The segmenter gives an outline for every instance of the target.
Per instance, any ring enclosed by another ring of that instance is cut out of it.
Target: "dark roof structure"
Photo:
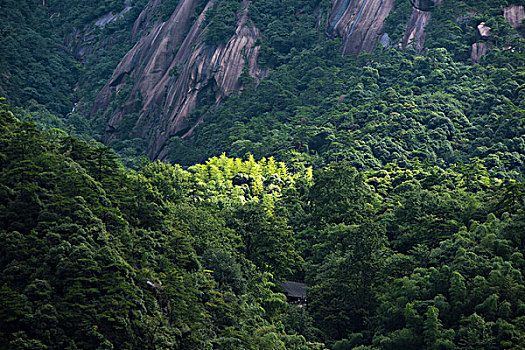
[[[303,283],[290,281],[285,281],[287,282],[278,282],[278,283],[284,291],[285,293],[288,297],[305,299],[306,297],[306,291],[307,285]]]

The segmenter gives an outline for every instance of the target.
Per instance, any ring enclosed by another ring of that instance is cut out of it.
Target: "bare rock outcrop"
[[[65,39],[65,44],[75,59],[86,63],[89,56],[96,53],[96,47],[105,47],[111,45],[111,38],[107,39],[104,41],[96,43],[97,35],[97,29],[103,29],[108,24],[122,19],[132,8],[132,0],[124,0],[123,2],[124,8],[119,12],[115,14],[111,12],[95,20],[89,24],[79,28],[74,28]]]
[[[371,52],[378,41],[385,47],[390,46],[390,43],[386,41],[383,30],[384,22],[389,13],[394,10],[394,1],[390,0],[333,0],[332,5],[332,10],[328,19],[327,27],[327,31],[329,35],[342,37],[344,41],[343,54],[357,54],[364,51]],[[414,6],[401,44],[404,48],[408,47],[412,47],[419,52],[422,52],[425,41],[425,28],[430,21],[431,17],[430,9],[436,5],[440,5],[442,0],[426,0],[425,5],[421,7],[428,10],[423,11]]]
[[[427,11],[422,11],[417,9],[413,9],[411,16],[406,28],[405,35],[403,39],[403,47],[410,47],[414,48],[418,52],[422,52],[424,45],[426,37],[425,33],[425,29],[429,22],[431,18],[431,13]]]
[[[480,62],[481,58],[486,55],[489,49],[490,48],[488,43],[480,42],[472,44],[471,55],[471,62],[472,64],[476,64]]]
[[[403,48],[411,47],[417,51],[421,53],[423,50],[426,38],[425,29],[429,23],[432,17],[432,11],[424,11],[417,8],[413,7],[411,16],[407,25],[402,43]],[[435,6],[442,4],[442,0],[428,0],[426,5],[421,8],[431,8],[430,5]]]
[[[394,6],[394,0],[333,0],[332,5],[332,10],[328,20],[328,33],[343,38],[344,44],[342,51],[343,54],[357,54],[364,51],[371,52],[383,33],[384,21]]]
[[[485,22],[481,22],[477,27],[477,34],[478,38],[486,42],[477,42],[472,44],[471,55],[471,63],[476,64],[480,62],[481,58],[487,54],[491,47],[490,43],[485,41],[492,38],[491,28],[487,26]],[[504,8],[504,17],[507,22],[523,36],[525,31],[524,25],[522,23],[525,18],[525,10],[523,5],[512,5]]]
[[[256,66],[259,47],[254,45],[256,40],[261,36],[260,31],[248,22],[248,2],[242,3],[243,10],[239,14],[235,33],[228,42],[217,46],[211,46],[204,43],[203,36],[205,31],[204,22],[206,11],[213,6],[213,0],[209,1],[195,22],[191,24],[191,18],[197,4],[198,0],[182,0],[168,21],[155,23],[148,35],[143,36],[119,64],[110,80],[97,96],[91,115],[101,114],[108,119],[106,142],[119,137],[140,137],[148,141],[148,152],[151,158],[164,159],[167,155],[166,143],[173,136],[188,136],[201,119],[189,120],[190,113],[198,107],[200,93],[214,94],[216,104],[232,93],[243,89],[239,80],[247,64],[249,75],[258,83],[268,72]],[[119,135],[123,118],[130,115],[137,115],[131,135]],[[122,106],[113,106],[114,99],[126,87],[132,90]],[[147,8],[137,19],[138,24],[148,17]],[[153,7],[156,0],[152,0]]]
[[[154,20],[155,14],[156,9],[161,5],[163,0],[150,0],[146,6],[141,12],[135,21],[133,26],[131,35],[134,42],[139,38],[139,34],[141,33],[142,29],[151,25]]]
[[[125,5],[124,9],[119,12],[119,13],[115,14],[111,12],[105,15],[98,19],[95,23],[96,27],[103,28],[108,24],[124,17],[124,15],[132,9],[131,2],[131,0],[125,0],[124,5]]]
[[[96,39],[95,29],[91,27],[81,28],[82,29],[74,28],[65,39],[65,44],[68,49],[71,53],[74,58],[86,64],[86,58],[93,53],[95,44],[94,43],[94,39]]]
[[[478,36],[483,39],[487,39],[491,37],[491,28],[487,26],[485,22],[481,22],[477,27]]]
[[[525,7],[522,5],[512,5],[504,8],[504,18],[514,29],[519,30],[522,36],[525,30],[522,22],[525,18]]]

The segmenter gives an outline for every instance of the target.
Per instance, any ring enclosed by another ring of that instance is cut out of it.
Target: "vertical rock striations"
[[[343,54],[357,54],[363,51],[371,52],[382,35],[384,21],[394,6],[394,0],[333,0],[331,13],[328,22],[328,33],[332,35],[343,37],[344,45],[342,51]]]
[[[429,23],[432,17],[432,11],[424,11],[417,8],[413,7],[411,16],[407,25],[402,43],[403,48],[411,47],[421,54],[423,50],[426,38],[425,29]],[[434,7],[433,6],[442,4],[442,0],[428,0],[426,6],[421,7],[430,9]]]
[[[229,94],[242,88],[239,79],[246,65],[248,74],[258,82],[266,75],[266,70],[259,68],[256,63],[259,48],[254,46],[255,42],[261,35],[259,30],[248,23],[248,2],[242,2],[243,10],[239,13],[235,33],[228,42],[217,46],[206,45],[203,40],[205,14],[213,5],[213,0],[209,1],[194,23],[191,22],[198,0],[182,0],[168,21],[154,24],[148,35],[142,37],[116,68],[111,79],[97,96],[91,115],[99,115],[109,120],[106,141],[109,142],[120,137],[140,137],[148,141],[148,153],[150,157],[164,159],[167,154],[166,144],[170,137],[188,135],[192,129],[201,119],[189,120],[190,113],[198,107],[200,93],[212,94],[216,104]],[[131,91],[121,106],[114,106],[115,97],[126,88]],[[134,117],[132,130],[123,130],[123,119]],[[137,27],[149,16],[147,7],[137,20]],[[155,7],[156,0],[149,2]]]
[[[522,22],[525,18],[525,7],[522,5],[512,5],[504,8],[504,17],[507,22],[515,29],[519,31],[522,36],[525,34],[525,27]]]
[[[427,11],[422,11],[414,8],[407,26],[403,40],[403,47],[413,47],[416,51],[421,53],[424,47],[426,37],[425,33],[425,29],[429,22],[431,18],[431,13]]]
[[[239,79],[246,65],[250,76],[258,82],[267,75],[267,70],[258,68],[257,61],[259,47],[254,46],[255,42],[261,35],[260,31],[252,25],[248,25],[248,5],[246,1],[239,16],[235,33],[229,41],[216,47],[212,47],[205,44],[202,39],[203,31],[200,24],[204,19],[204,12],[188,35],[181,47],[170,68],[180,71],[179,77],[170,84],[167,90],[163,110],[164,119],[160,123],[161,127],[156,131],[154,147],[155,157],[162,159],[166,156],[166,150],[163,146],[169,137],[174,135],[185,136],[189,135],[196,124],[201,122],[201,119],[187,124],[188,115],[198,106],[199,93],[206,90],[213,92],[217,104],[224,98],[242,88]],[[157,102],[153,99],[145,103],[143,117],[147,117],[147,111]],[[164,76],[160,84],[162,86],[170,80],[170,76]],[[190,50],[192,46],[196,46],[194,50]]]
[[[490,47],[488,43],[482,42],[472,43],[471,54],[471,62],[472,64],[476,64],[480,62],[481,58],[486,55]]]
[[[343,37],[344,45],[342,50],[343,54],[357,54],[363,51],[371,52],[374,48],[377,41],[384,37],[383,28],[385,19],[394,8],[394,0],[333,0],[331,13],[328,20],[328,35]],[[406,28],[405,34],[402,43],[403,47],[412,47],[419,52],[422,52],[425,41],[425,28],[428,24],[431,18],[431,12],[413,8],[412,14]],[[429,5],[440,4],[442,0],[428,0]],[[380,44],[388,46],[383,40]]]
[[[162,0],[150,0],[146,6],[141,12],[135,21],[132,30],[131,36],[133,41],[135,41],[139,38],[139,34],[141,34],[143,28],[147,27],[153,24],[156,10],[162,4]]]

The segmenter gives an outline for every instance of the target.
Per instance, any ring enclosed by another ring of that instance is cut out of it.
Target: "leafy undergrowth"
[[[4,109],[0,121],[0,247],[0,341],[5,349],[138,349],[322,349],[333,345],[333,349],[518,348],[524,344],[525,286],[523,279],[525,218],[524,183],[491,177],[479,159],[447,169],[417,164],[408,169],[393,165],[361,173],[348,162],[337,162],[315,171],[296,160],[289,168],[271,158],[260,160],[216,157],[187,169],[158,162],[143,164],[137,172],[123,168],[108,147],[82,142],[56,129],[42,131]],[[310,286],[307,310],[289,304],[274,282],[281,279],[303,280]]]

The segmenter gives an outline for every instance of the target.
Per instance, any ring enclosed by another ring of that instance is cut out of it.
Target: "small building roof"
[[[288,297],[301,298],[306,298],[306,291],[307,285],[303,283],[291,281],[288,281],[284,282],[277,282],[281,287],[284,291],[285,293]]]

